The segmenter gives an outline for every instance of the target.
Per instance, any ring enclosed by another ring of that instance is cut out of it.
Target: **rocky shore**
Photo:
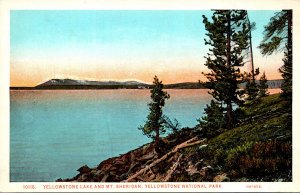
[[[199,145],[205,146],[206,139],[201,139],[196,136],[192,129],[186,128],[179,133],[171,135],[162,139],[160,142],[160,149],[155,148],[153,143],[146,144],[141,147],[120,156],[108,159],[102,162],[96,168],[89,168],[86,164],[77,170],[80,174],[70,179],[58,179],[57,182],[67,181],[90,182],[118,182],[122,181],[125,182],[148,181],[172,181],[173,176],[180,174],[180,170],[186,170],[192,175],[199,173],[199,175],[208,176],[208,173],[212,172],[211,167],[205,164],[203,160],[197,162],[191,157],[187,157],[183,155],[182,151],[186,148]]]

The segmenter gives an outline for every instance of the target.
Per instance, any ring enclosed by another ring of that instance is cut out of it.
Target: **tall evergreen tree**
[[[268,89],[267,80],[265,73],[266,72],[264,72],[261,77],[259,83],[259,97],[261,97],[268,96],[269,94],[267,90]]]
[[[162,90],[164,86],[160,80],[155,75],[153,83],[153,87],[151,90],[151,97],[152,101],[148,104],[150,112],[147,117],[147,120],[144,126],[140,126],[139,129],[143,131],[143,134],[155,140],[155,146],[157,146],[159,142],[160,133],[164,133],[165,131],[164,127],[163,126],[164,122],[163,117],[163,113],[162,109],[165,104],[165,100],[170,98],[170,95],[166,92]]]
[[[209,21],[207,17],[203,15],[203,20],[207,33],[209,39],[205,39],[205,44],[210,46],[209,52],[207,57],[205,57],[207,60],[205,64],[211,71],[205,75],[209,81],[206,85],[211,90],[210,94],[214,97],[215,100],[226,105],[225,111],[226,111],[226,128],[232,128],[234,123],[233,103],[237,104],[241,104],[240,97],[242,93],[238,88],[238,84],[242,82],[242,75],[239,68],[244,65],[244,53],[249,47],[249,39],[248,37],[250,28],[247,21],[247,12],[244,10],[217,10],[213,12],[212,21]]]
[[[265,27],[265,33],[264,38],[259,46],[263,55],[270,55],[276,51],[284,50],[284,56],[283,60],[284,64],[279,70],[282,74],[284,81],[282,87],[283,95],[291,99],[292,95],[292,10],[283,10],[278,12],[271,18],[269,22]]]

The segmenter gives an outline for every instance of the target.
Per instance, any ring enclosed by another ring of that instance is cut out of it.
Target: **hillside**
[[[184,128],[177,134],[172,134],[162,139],[159,149],[154,149],[153,143],[145,144],[139,148],[122,155],[102,161],[96,168],[90,168],[85,165],[78,169],[79,175],[69,179],[59,179],[56,181],[73,181],[86,182],[90,181],[109,182],[126,181],[124,182],[147,181],[172,181],[176,182],[181,181],[262,181],[291,181],[292,159],[292,141],[291,110],[287,105],[288,103],[281,98],[279,94],[276,94],[259,99],[261,100],[250,107],[242,107],[239,124],[235,128],[226,131],[212,138],[206,138],[200,128]]]

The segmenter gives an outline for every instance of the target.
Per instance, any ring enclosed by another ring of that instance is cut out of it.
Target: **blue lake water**
[[[32,91],[10,91],[10,181],[14,182],[33,181],[54,181],[59,178],[69,178],[75,176],[79,167],[86,164],[91,167],[95,167],[102,161],[111,157],[117,156],[151,141],[146,136],[142,135],[141,131],[137,129],[146,119],[148,112],[148,107],[147,105],[150,101],[150,90],[123,90],[54,90]],[[183,90],[166,90],[172,96],[166,103],[164,113],[171,118],[176,118],[184,128],[186,126],[191,127],[197,124],[197,119],[202,116],[203,110],[207,103],[211,100],[211,96],[207,94],[207,90]]]

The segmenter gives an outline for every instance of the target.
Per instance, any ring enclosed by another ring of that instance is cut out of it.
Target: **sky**
[[[142,10],[138,11],[130,10],[26,10],[12,10],[10,16],[10,86],[34,86],[53,78],[69,78],[85,80],[138,80],[144,82],[151,83],[155,74],[165,83],[188,82],[194,82],[206,79],[201,72],[208,72],[204,57],[208,52],[208,46],[204,46],[205,30],[202,15],[211,16],[213,11],[205,10],[152,10]],[[276,11],[249,11],[249,17],[251,21],[256,23],[256,28],[252,33],[252,38],[254,53],[254,65],[260,68],[261,72],[265,71],[268,79],[281,79],[278,69],[282,64],[283,53],[274,54],[270,56],[262,56],[257,47],[263,38],[264,27]],[[246,63],[245,70],[250,70],[250,63]]]

